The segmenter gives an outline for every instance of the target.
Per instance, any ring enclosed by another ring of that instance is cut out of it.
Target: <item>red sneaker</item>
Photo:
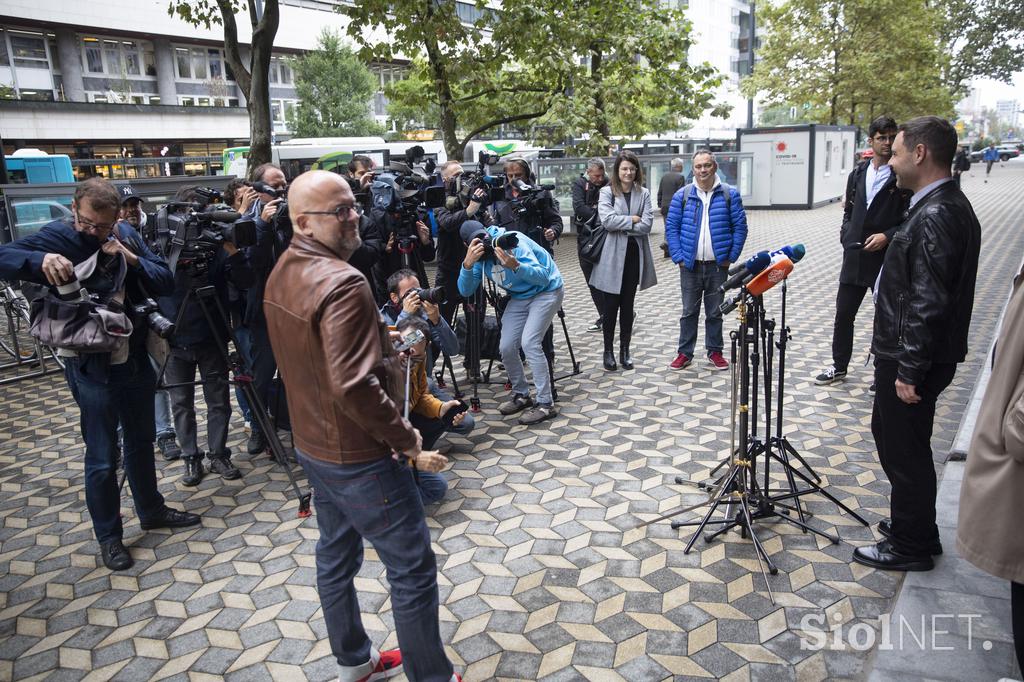
[[[380,658],[373,670],[366,676],[356,682],[372,682],[385,679],[400,669],[402,665],[402,655],[399,649],[380,652]]]
[[[688,356],[683,353],[679,353],[677,357],[670,363],[669,367],[673,370],[682,370],[691,364],[692,360]]]
[[[708,361],[712,369],[717,370],[727,370],[729,366],[728,362],[726,361],[721,352],[716,351],[709,354]]]

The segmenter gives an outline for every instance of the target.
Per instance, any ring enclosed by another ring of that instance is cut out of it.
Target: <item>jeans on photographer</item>
[[[154,403],[156,438],[176,435],[168,394],[166,390],[157,390],[155,393]],[[160,372],[160,367],[156,360],[151,357],[150,360],[155,372]]]
[[[562,304],[564,293],[564,288],[542,293],[528,299],[510,299],[501,318],[500,354],[514,393],[529,396],[529,387],[519,352],[521,347],[530,365],[536,390],[536,403],[543,405],[553,405],[553,397],[548,361],[542,346],[542,341],[552,326],[552,321]]]
[[[371,642],[364,629],[354,582],[363,562],[363,539],[370,541],[387,572],[398,643],[403,653],[403,671],[411,681],[448,682],[454,670],[444,651],[438,622],[439,601],[436,559],[411,470],[388,456],[368,463],[343,465],[321,461],[296,449],[296,455],[316,493],[314,499],[320,536],[316,548],[317,585],[331,649],[340,667],[340,681],[353,682],[371,673]]]
[[[431,418],[415,413],[410,413],[409,418],[411,423],[421,434],[423,450],[432,450],[438,439],[447,431],[459,435],[466,436],[473,430],[475,423],[473,415],[467,410],[460,424],[447,428],[443,420]],[[447,482],[441,473],[418,471],[416,475],[417,488],[424,506],[438,502],[443,498],[448,488]],[[438,391],[434,396],[445,402],[452,399],[442,392]]]
[[[727,277],[727,268],[720,266],[715,261],[695,261],[693,270],[680,266],[680,272],[682,299],[682,314],[680,318],[680,333],[677,352],[682,353],[692,359],[694,356],[702,299],[705,311],[705,345],[708,353],[724,351],[723,330],[723,319],[720,307],[724,300],[724,294],[719,290]]]
[[[110,366],[106,383],[85,375],[80,368],[80,357],[66,358],[65,377],[74,399],[80,410],[80,427],[85,445],[85,484],[86,502],[97,540],[102,543],[122,538],[123,532],[117,476],[117,432],[119,421],[123,426],[123,464],[138,518],[143,519],[154,516],[164,507],[164,499],[157,489],[153,445],[155,434],[153,407],[156,377],[149,362],[130,359],[126,363]]]
[[[226,443],[231,410],[227,367],[215,343],[196,344],[187,349],[171,347],[164,380],[170,385],[196,381],[196,371],[198,367],[207,408],[207,439],[210,456],[222,456],[227,454]],[[196,457],[202,454],[197,445],[197,429],[195,407],[195,386],[185,385],[168,389],[178,437],[183,457]]]

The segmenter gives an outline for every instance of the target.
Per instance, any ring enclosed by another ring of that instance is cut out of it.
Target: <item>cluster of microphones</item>
[[[735,265],[729,270],[729,277],[721,288],[722,293],[738,287],[745,287],[747,293],[757,297],[787,278],[796,263],[804,257],[806,250],[803,244],[785,246],[772,252],[762,251],[743,262]],[[723,303],[720,308],[723,315],[731,313],[738,305],[743,296],[742,292],[734,298]]]

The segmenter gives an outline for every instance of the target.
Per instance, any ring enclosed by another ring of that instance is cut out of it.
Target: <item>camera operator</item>
[[[209,306],[211,325],[195,292],[198,287],[214,286],[223,311],[229,308],[229,282],[242,291],[252,284],[252,272],[244,256],[232,242],[225,240],[218,244],[204,245],[211,253],[203,259],[189,254],[188,259],[179,259],[174,274],[174,293],[160,299],[161,311],[176,322],[175,332],[169,340],[170,351],[165,370],[164,383],[168,385],[176,429],[180,438],[185,465],[184,486],[197,486],[204,476],[203,452],[198,449],[195,404],[195,375],[198,368],[207,409],[207,437],[209,469],[219,474],[226,480],[237,480],[242,474],[230,461],[230,449],[226,446],[231,409],[228,376],[229,368],[225,362],[229,332],[225,320],[219,319],[214,305]]]
[[[124,434],[124,468],[142,530],[198,525],[200,516],[169,508],[157,488],[153,449],[155,376],[146,349],[146,321],[136,316],[126,347],[112,353],[76,354],[61,350],[66,362],[65,377],[81,413],[80,423],[85,446],[85,481],[86,501],[104,565],[111,570],[126,570],[134,563],[122,542],[123,531],[116,471],[118,421],[122,421]],[[125,310],[132,310],[143,288],[151,295],[169,294],[174,283],[167,265],[147,248],[139,234],[127,223],[116,224],[121,201],[116,189],[107,180],[92,178],[77,185],[72,203],[72,219],[51,222],[35,234],[0,247],[0,278],[24,280],[54,287],[77,283],[74,266],[95,256],[107,265],[122,259],[127,268]],[[116,293],[107,267],[100,266],[82,284],[87,291],[107,300]]]
[[[444,432],[454,432],[466,436],[473,428],[473,418],[466,409],[465,404],[453,399],[443,401],[434,396],[428,389],[426,361],[429,356],[428,350],[429,326],[421,317],[409,315],[397,323],[397,330],[405,340],[413,331],[421,331],[423,340],[411,347],[407,353],[405,361],[413,363],[411,380],[409,386],[409,421],[421,434],[423,449],[432,450],[438,439]],[[448,486],[440,472],[417,471],[417,488],[424,506],[438,502],[443,498]]]
[[[532,185],[534,181],[533,173],[527,161],[521,157],[507,160],[504,167],[506,178],[505,200],[495,201],[491,208],[493,223],[508,230],[520,232],[545,249],[553,256],[553,244],[563,232],[563,223],[557,206],[550,192],[546,190],[532,191],[521,191],[521,184]]]
[[[282,394],[271,403],[273,379],[278,367],[270,345],[263,309],[264,292],[267,280],[277,260],[287,247],[291,238],[291,224],[287,214],[287,203],[284,197],[288,185],[283,171],[274,164],[266,163],[254,168],[251,177],[252,184],[263,183],[256,186],[257,198],[244,218],[253,217],[257,230],[257,244],[246,249],[246,256],[252,270],[252,284],[246,293],[244,325],[248,328],[251,344],[253,387],[264,405],[274,413],[279,428],[289,430],[286,402]],[[267,449],[266,435],[261,432],[257,421],[253,418],[246,450],[252,455]],[[258,190],[263,186],[272,190],[274,194]]]
[[[467,298],[475,292],[485,276],[508,293],[510,298],[501,318],[500,352],[513,392],[511,398],[498,407],[502,415],[510,415],[535,406],[519,418],[519,424],[530,425],[556,416],[547,357],[542,347],[542,340],[563,300],[563,280],[553,259],[547,251],[527,236],[495,227],[486,228],[478,221],[468,221],[463,225],[461,236],[468,247],[458,283],[461,294]],[[537,397],[535,402],[530,397],[520,353],[521,348],[530,364]]]
[[[399,190],[395,189],[395,205],[386,209],[375,206],[370,215],[384,242],[384,253],[374,269],[377,291],[387,292],[387,278],[404,267],[416,272],[420,282],[429,283],[424,263],[434,261],[436,254],[436,247],[429,227],[424,221],[419,209],[416,210],[416,219],[414,225],[410,225],[411,216],[407,213],[408,207],[399,205],[402,201],[401,195],[413,190]]]
[[[597,332],[603,330],[602,321],[602,292],[589,284],[594,264],[579,256],[579,252],[585,242],[584,236],[600,224],[597,206],[601,188],[608,184],[605,164],[602,158],[594,157],[588,161],[585,174],[574,180],[572,187],[573,223],[577,237],[577,249],[580,266],[590,290],[591,298],[598,312],[598,318],[586,331]]]
[[[458,305],[462,300],[457,287],[459,270],[466,253],[466,247],[460,236],[461,227],[468,220],[476,220],[486,225],[491,224],[491,217],[484,209],[488,196],[486,188],[478,187],[470,193],[464,193],[461,182],[464,171],[463,167],[458,161],[450,160],[440,166],[440,174],[448,195],[445,206],[434,209],[438,228],[436,261],[437,265],[436,286],[443,286],[447,293],[447,300],[441,304],[441,315],[451,323]]]
[[[363,207],[365,213],[369,213],[372,207],[370,189],[375,176],[375,162],[370,156],[356,154],[352,157],[347,166],[348,171],[345,176],[356,199]]]
[[[165,390],[157,390],[155,394],[154,405],[156,436],[156,444],[165,461],[177,460],[182,453],[177,443],[168,394]],[[124,222],[140,233],[147,241],[147,245],[156,255],[164,256],[159,251],[156,244],[149,242],[147,235],[143,230],[147,223],[148,218],[142,207],[143,200],[130,185],[123,185],[118,188],[121,199],[120,221]],[[155,370],[159,371],[160,365],[159,360],[150,356]]]

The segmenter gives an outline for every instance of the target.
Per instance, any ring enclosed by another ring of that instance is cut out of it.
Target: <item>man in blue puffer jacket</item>
[[[725,298],[719,289],[726,279],[729,266],[739,259],[747,234],[746,218],[739,192],[734,188],[721,182],[717,176],[717,165],[713,153],[707,149],[698,149],[693,156],[694,182],[683,187],[673,196],[665,224],[669,255],[680,268],[682,299],[682,311],[677,356],[669,365],[672,370],[682,370],[692,362],[696,341],[701,302],[703,297],[706,317],[705,340],[710,368],[717,370],[727,370],[728,363],[723,356],[723,322],[719,308]]]

